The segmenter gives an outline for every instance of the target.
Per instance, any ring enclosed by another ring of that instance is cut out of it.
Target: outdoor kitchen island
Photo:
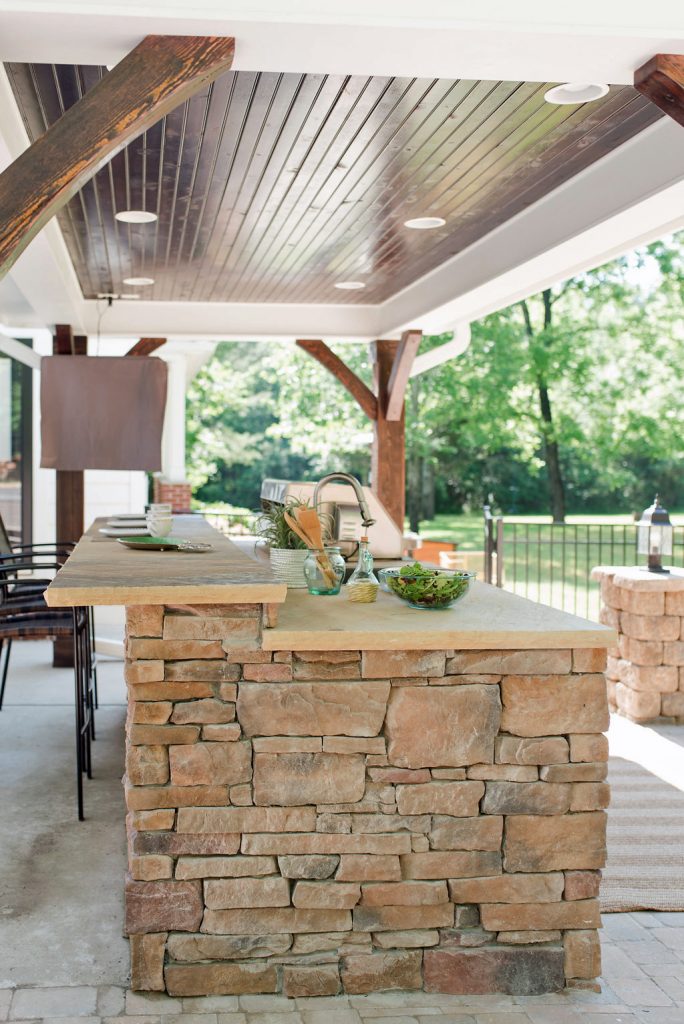
[[[599,972],[599,870],[604,863],[608,710],[604,677],[605,647],[615,641],[613,631],[479,583],[450,611],[414,611],[384,592],[373,606],[285,590],[268,572],[212,530],[213,554],[132,552],[100,539],[95,524],[47,591],[50,605],[126,604],[128,699],[125,788],[128,811],[129,871],[125,887],[133,988],[185,995],[280,992],[292,997],[423,989],[434,992],[533,994],[591,984]],[[180,518],[174,534],[206,538],[209,526]]]

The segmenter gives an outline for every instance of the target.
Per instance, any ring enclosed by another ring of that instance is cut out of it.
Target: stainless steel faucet
[[[367,528],[376,522],[372,517],[360,483],[353,475],[342,472],[335,472],[325,475],[315,486],[313,497],[313,505],[317,509],[321,491],[327,484],[335,480],[339,480],[348,484],[353,488],[361,514],[363,527]]]

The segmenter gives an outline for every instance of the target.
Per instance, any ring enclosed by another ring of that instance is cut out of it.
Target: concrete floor
[[[98,739],[94,747],[94,779],[85,783],[86,822],[76,821],[74,766],[73,678],[70,670],[52,670],[49,643],[15,644],[4,709],[0,713],[0,782],[3,814],[0,835],[0,1020],[94,1024],[130,1020],[132,1024],[367,1024],[431,1024],[436,1015],[445,1024],[684,1024],[684,914],[613,914],[604,916],[602,993],[572,992],[535,997],[429,995],[421,993],[391,993],[312,1000],[289,1000],[276,996],[212,997],[184,1000],[128,992],[128,944],[122,937],[122,883],[125,866],[124,807],[121,786],[125,697],[121,662],[101,660]],[[656,756],[649,748],[644,758],[658,775],[671,773],[673,747],[660,745]],[[666,736],[679,744],[684,730]]]
[[[51,668],[51,643],[14,643],[4,705],[0,715],[0,797],[2,805],[2,828],[0,832],[0,984],[89,985],[104,983],[125,985],[128,978],[128,945],[122,936],[122,881],[125,868],[125,814],[122,788],[125,697],[121,661],[99,660],[100,706],[97,716],[98,739],[93,747],[94,779],[85,783],[86,822],[79,823],[76,818],[73,671]]]

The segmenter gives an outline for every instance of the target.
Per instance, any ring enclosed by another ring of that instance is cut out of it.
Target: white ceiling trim
[[[492,0],[478,6],[467,0],[426,0],[418,6],[411,0],[347,0],[343,5],[336,0],[272,0],[255,5],[253,0],[196,0],[189,16],[185,0],[0,0],[0,60],[115,64],[147,33],[235,35],[237,44],[234,68],[248,70],[540,81],[596,81],[614,83],[631,83],[633,70],[656,52],[684,52],[684,12],[680,0],[662,0],[655,9],[622,0],[578,0],[560,9],[543,0]]]
[[[217,340],[262,340],[290,338],[333,338],[367,340],[379,337],[378,307],[357,305],[318,305],[198,302],[115,301],[109,309],[101,302],[86,300],[84,304],[84,324],[86,334],[96,336],[99,326],[102,333],[115,335],[133,333],[145,336],[184,338],[202,337]]]

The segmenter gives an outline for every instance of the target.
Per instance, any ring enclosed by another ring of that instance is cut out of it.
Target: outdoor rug
[[[602,912],[646,910],[684,911],[684,793],[665,782],[639,765],[613,756],[609,761],[609,780],[611,787],[611,801],[608,813],[608,855],[600,892]]]

